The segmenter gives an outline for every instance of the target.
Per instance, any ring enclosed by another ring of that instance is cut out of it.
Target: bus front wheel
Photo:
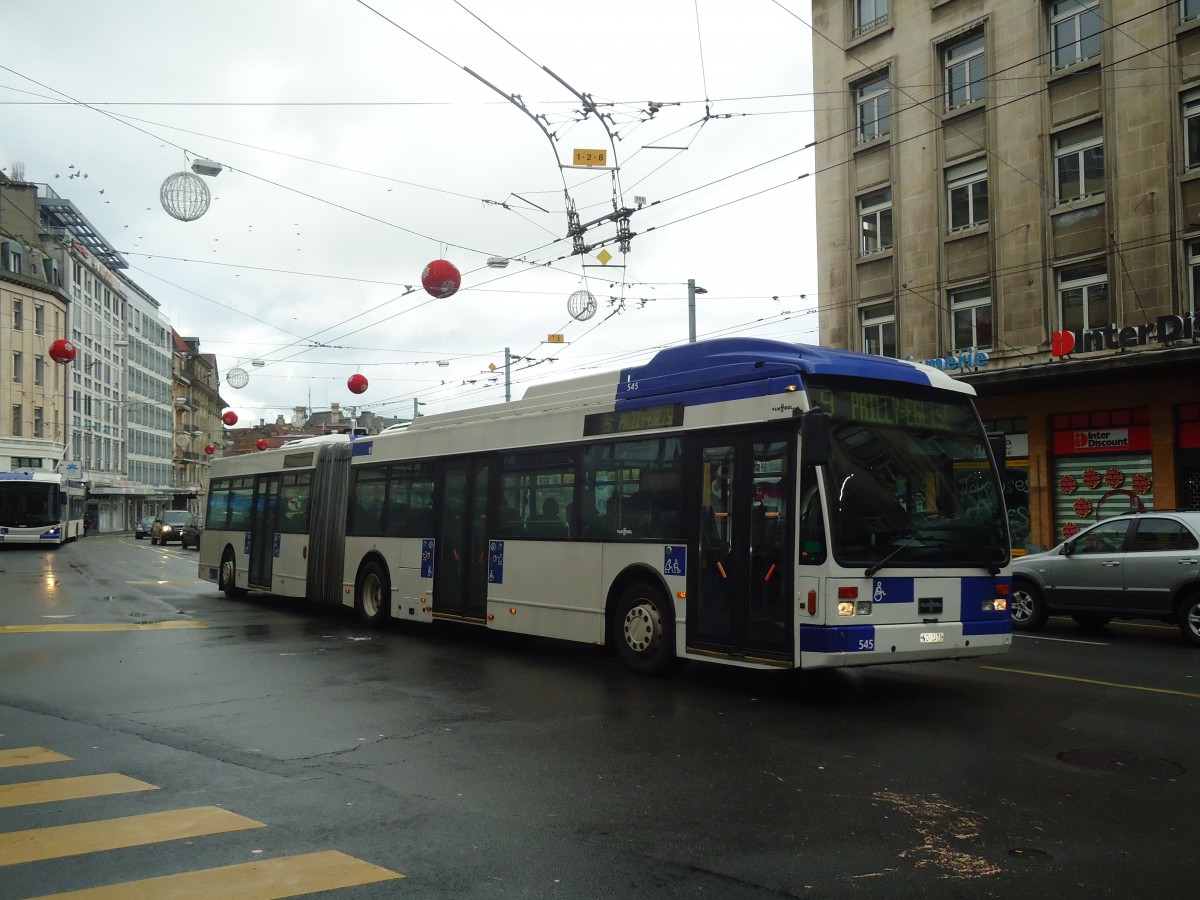
[[[364,565],[359,574],[356,589],[356,610],[361,621],[367,625],[378,626],[388,618],[390,587],[386,569],[376,561],[370,561]]]
[[[622,593],[614,609],[613,631],[617,654],[625,665],[638,674],[656,676],[664,675],[675,662],[674,620],[669,601],[663,595],[661,591],[643,583],[635,583]]]
[[[236,562],[232,550],[227,550],[222,559],[219,571],[219,579],[218,588],[230,599],[243,599],[247,593],[246,589],[236,586]]]

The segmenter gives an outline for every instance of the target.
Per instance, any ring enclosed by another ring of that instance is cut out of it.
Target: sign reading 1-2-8
[[[573,152],[573,164],[577,166],[606,166],[607,162],[607,151],[603,149],[575,149]]]

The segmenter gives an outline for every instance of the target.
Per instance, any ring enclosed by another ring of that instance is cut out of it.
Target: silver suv
[[[1200,511],[1150,511],[1107,518],[1046,552],[1015,558],[1013,565],[1014,593],[1012,616],[1014,629],[1033,630],[1043,626],[1048,615],[1067,613],[1083,627],[1100,628],[1114,618],[1154,618],[1177,623],[1185,637],[1200,647]]]

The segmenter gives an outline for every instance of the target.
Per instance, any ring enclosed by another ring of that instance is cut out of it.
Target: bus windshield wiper
[[[865,577],[873,577],[879,570],[920,537],[919,533],[912,531],[905,540],[888,553],[882,558],[867,568],[864,573]]]

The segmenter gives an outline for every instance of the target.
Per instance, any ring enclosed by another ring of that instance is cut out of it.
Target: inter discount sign
[[[1150,426],[1130,426],[1101,429],[1077,430],[1066,430],[1055,432],[1053,442],[1055,455],[1095,454],[1135,451],[1146,451],[1150,449]]]

